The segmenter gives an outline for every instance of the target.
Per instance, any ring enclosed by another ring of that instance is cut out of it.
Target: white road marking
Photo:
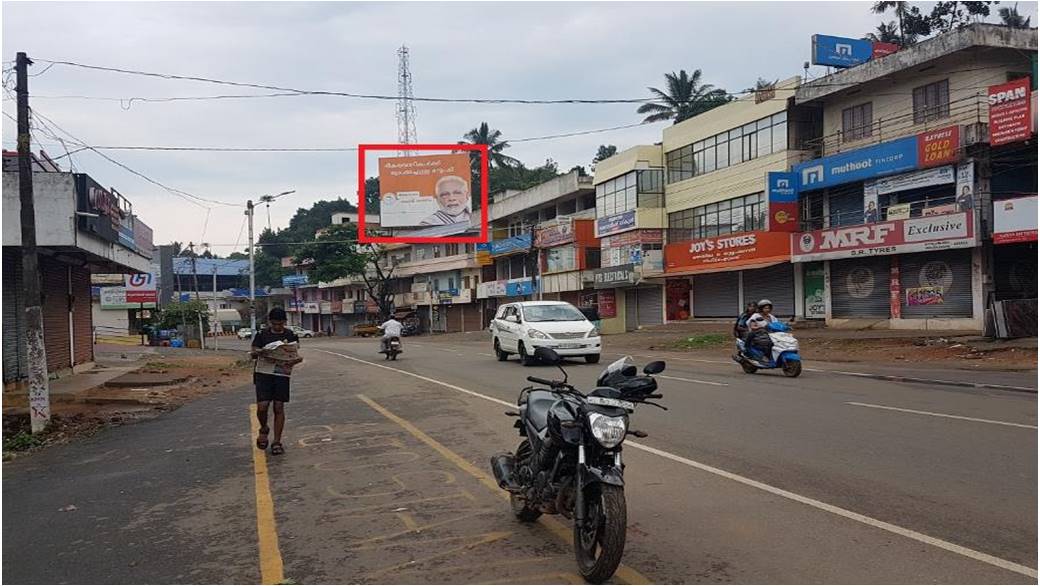
[[[923,415],[945,418],[969,421],[983,423],[1016,427],[1037,430],[1038,426],[1003,421],[977,418],[910,409],[882,405],[853,402],[844,403],[848,405],[895,411]]]
[[[729,383],[724,383],[679,377],[664,375],[655,375],[659,378],[701,384],[719,386],[729,386]]]
[[[626,442],[627,445],[687,466],[706,472],[842,517],[984,563],[1009,571],[1033,578],[1040,576],[1036,569],[1000,558],[870,517],[808,497],[779,488],[733,473],[636,442]],[[511,408],[516,406],[508,402],[460,387],[456,385],[414,373],[326,350],[315,350],[392,371],[429,382]]]
[[[491,357],[495,357],[495,355],[494,354],[479,352],[476,354],[483,356]]]
[[[939,379],[933,379],[876,373],[861,373],[857,372],[816,369],[805,369],[806,371],[818,372],[868,378],[886,377],[894,382],[904,381],[906,382],[942,384],[965,387],[982,388],[989,388],[1001,390],[1009,390],[1036,393],[1038,389],[1030,387],[1024,387],[1009,385],[986,383],[967,383],[964,381],[954,381]]]

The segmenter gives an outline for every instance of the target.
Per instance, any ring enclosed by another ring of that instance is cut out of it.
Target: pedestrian
[[[271,450],[272,455],[283,454],[282,436],[285,422],[285,405],[290,399],[290,376],[257,372],[256,366],[261,358],[263,349],[266,345],[276,341],[290,343],[299,341],[298,336],[286,327],[287,316],[285,310],[276,306],[268,312],[268,325],[256,333],[252,341],[250,355],[258,361],[254,365],[254,381],[256,394],[257,416],[260,426],[260,430],[256,440],[257,449],[265,450],[268,446],[268,437],[270,430],[268,426],[268,409],[273,406],[274,416],[274,434]],[[303,362],[301,357],[287,363],[290,366]]]

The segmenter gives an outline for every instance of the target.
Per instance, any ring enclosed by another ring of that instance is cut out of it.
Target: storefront
[[[638,275],[633,264],[627,264],[618,266],[596,269],[592,271],[593,285],[596,292],[594,300],[590,294],[586,296],[584,302],[586,306],[592,305],[593,300],[601,319],[601,330],[605,333],[619,333],[636,329],[639,325],[635,302],[629,308],[627,291],[631,289],[638,281]]]
[[[540,252],[540,283],[542,287],[541,300],[566,301],[580,308],[584,294],[592,292],[591,283],[586,283],[583,278],[586,269],[600,269],[600,255],[599,240],[594,237],[595,228],[593,220],[562,218],[550,223],[544,224],[535,231],[534,245]]]
[[[1037,195],[993,201],[993,266],[995,293],[995,299],[999,301],[1015,299],[1037,299]]]

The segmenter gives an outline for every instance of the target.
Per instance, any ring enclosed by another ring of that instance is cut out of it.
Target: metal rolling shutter
[[[905,318],[950,317],[971,317],[973,312],[972,278],[971,273],[971,249],[911,254],[900,256],[901,316]],[[942,287],[942,303],[917,305],[907,305],[907,289],[920,287]]]
[[[757,302],[762,299],[768,299],[773,302],[773,312],[779,316],[793,316],[795,311],[794,290],[794,274],[793,265],[789,263],[783,263],[773,266],[759,269],[743,271],[743,288],[745,300]]]
[[[663,289],[659,285],[651,288],[640,288],[636,290],[636,294],[638,306],[637,313],[640,326],[659,325],[663,324]]]
[[[638,316],[637,311],[638,307],[637,294],[635,289],[625,289],[625,331],[632,331],[636,329],[638,325]]]
[[[889,300],[890,256],[830,261],[830,275],[832,310],[833,318],[887,318],[891,316]]]
[[[738,295],[738,275],[736,271],[697,275],[693,277],[693,318],[710,317],[734,317],[740,314],[741,310]]]
[[[14,328],[13,334],[4,335],[2,344],[3,382],[19,380],[28,376],[27,363],[25,307],[24,303],[20,256],[20,249],[15,247],[3,247],[3,266],[4,282],[2,300],[2,317],[8,328]]]

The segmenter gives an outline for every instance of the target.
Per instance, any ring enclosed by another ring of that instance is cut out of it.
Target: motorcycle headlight
[[[605,448],[613,448],[620,444],[623,440],[627,431],[627,424],[626,417],[622,416],[615,417],[609,416],[599,413],[588,413],[588,419],[593,436],[600,445]]]
[[[547,339],[550,337],[539,330],[533,329],[528,330],[528,334],[531,338],[540,339]]]
[[[597,337],[600,335],[600,331],[595,327],[594,327],[586,334],[585,338]]]

